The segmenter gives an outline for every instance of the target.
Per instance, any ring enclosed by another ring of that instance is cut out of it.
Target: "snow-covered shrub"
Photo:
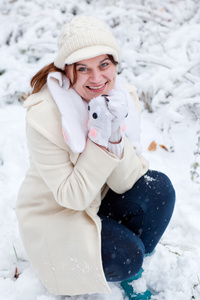
[[[198,117],[197,128],[197,139],[196,148],[194,152],[194,161],[192,165],[191,166],[191,179],[195,182],[199,184],[200,184],[200,116]]]

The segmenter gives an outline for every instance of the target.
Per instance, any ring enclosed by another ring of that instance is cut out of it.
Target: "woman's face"
[[[103,94],[108,94],[110,90],[114,87],[116,76],[116,65],[114,65],[107,55],[101,55],[90,59],[82,60],[76,63],[76,73],[77,79],[73,87],[80,96],[87,101],[89,101],[93,98],[99,96]],[[73,65],[69,65],[65,70],[66,74],[73,83]]]

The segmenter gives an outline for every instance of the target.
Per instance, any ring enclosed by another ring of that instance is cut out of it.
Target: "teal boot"
[[[145,293],[141,293],[137,294],[133,291],[133,287],[129,284],[134,280],[136,280],[141,277],[143,271],[142,267],[141,269],[138,273],[138,274],[131,278],[122,282],[121,281],[121,286],[129,300],[148,300],[150,299],[152,294],[151,294],[149,290],[148,289]]]

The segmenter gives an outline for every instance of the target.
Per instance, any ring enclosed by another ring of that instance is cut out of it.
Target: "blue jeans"
[[[104,271],[107,281],[122,281],[132,277],[138,273],[142,265],[144,255],[152,252],[158,243],[166,228],[171,218],[173,212],[175,201],[175,192],[171,182],[167,176],[160,172],[150,170],[137,181],[131,189],[123,194],[117,194],[110,189],[102,202],[98,213],[102,221],[102,258]]]

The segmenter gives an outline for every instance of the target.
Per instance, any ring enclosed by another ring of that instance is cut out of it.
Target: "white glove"
[[[124,145],[124,139],[123,139],[126,129],[126,124],[125,120],[128,115],[128,106],[126,98],[123,92],[119,91],[116,91],[112,90],[108,96],[108,107],[110,111],[114,116],[111,126],[111,135],[109,139],[108,150],[120,158],[122,158],[123,151]]]
[[[114,117],[112,121],[111,134],[109,141],[112,142],[116,142],[120,141],[121,138],[123,138],[126,128],[126,122],[125,120],[128,115],[128,105],[124,93],[120,91],[116,91],[112,90],[108,96],[108,107],[109,111],[113,114]]]
[[[89,133],[88,131],[88,136],[93,142],[97,144],[105,147],[108,148],[108,143],[111,133],[111,122],[114,117],[111,113],[108,108],[107,101],[106,97],[102,95],[102,96],[97,97],[92,99],[89,103],[88,107],[89,115],[88,127]]]

